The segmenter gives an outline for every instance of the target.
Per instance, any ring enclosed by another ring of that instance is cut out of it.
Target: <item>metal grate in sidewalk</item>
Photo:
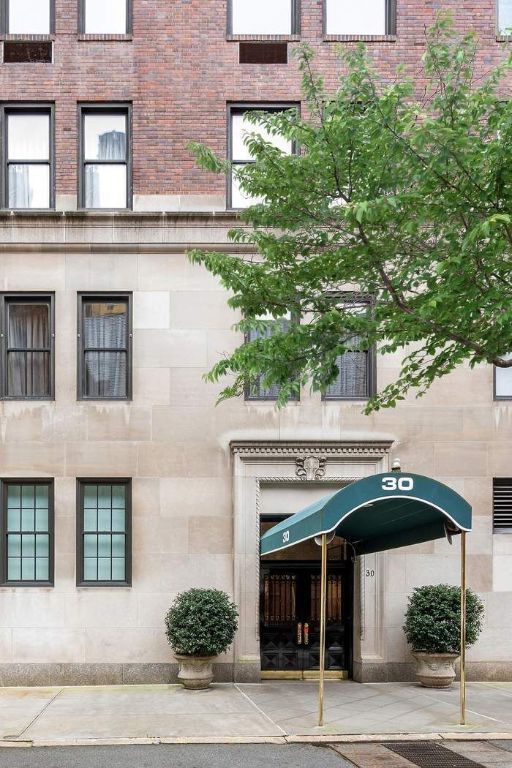
[[[476,762],[450,750],[437,743],[413,742],[388,743],[383,745],[389,750],[399,755],[420,768],[482,768],[482,764]]]

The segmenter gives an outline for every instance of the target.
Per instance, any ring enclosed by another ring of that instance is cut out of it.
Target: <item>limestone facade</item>
[[[185,251],[196,244],[233,250],[226,237],[233,215],[75,213],[71,214],[2,214],[0,225],[0,290],[6,292],[42,291],[55,293],[55,399],[51,401],[0,401],[0,477],[5,478],[53,478],[55,493],[55,578],[53,587],[0,587],[0,684],[159,681],[174,679],[175,666],[163,632],[163,617],[175,593],[192,586],[215,586],[229,591],[240,605],[241,625],[234,648],[218,661],[220,679],[259,679],[257,515],[276,504],[294,511],[343,482],[387,469],[398,456],[404,470],[429,475],[458,490],[473,505],[474,529],[468,538],[469,584],[482,596],[486,607],[485,630],[468,658],[470,675],[479,678],[512,678],[512,653],[509,640],[512,618],[512,537],[492,530],[492,478],[511,475],[512,406],[505,401],[493,401],[493,370],[489,367],[461,368],[438,383],[419,401],[412,395],[396,409],[364,417],[361,402],[324,401],[304,388],[300,400],[276,411],[273,403],[236,400],[214,405],[219,386],[203,382],[202,376],[220,355],[242,341],[232,327],[236,317],[226,304],[226,293],[209,273],[189,262]],[[354,675],[358,680],[405,679],[411,674],[411,661],[401,627],[408,593],[417,585],[442,581],[457,583],[459,577],[458,540],[451,546],[442,540],[371,557],[356,565],[354,620]],[[77,296],[80,291],[124,291],[133,295],[133,399],[129,402],[78,401],[76,392]],[[133,491],[133,577],[131,587],[76,587],[76,478],[131,478]],[[377,383],[383,385],[397,372],[398,358],[378,356]]]

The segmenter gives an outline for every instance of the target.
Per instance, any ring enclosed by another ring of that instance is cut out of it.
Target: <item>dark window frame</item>
[[[131,210],[133,203],[132,174],[133,159],[132,136],[132,118],[133,104],[126,102],[83,102],[78,105],[78,155],[79,161],[78,184],[78,206],[80,210],[89,211],[114,211]],[[126,157],[124,161],[103,160],[85,161],[85,117],[89,114],[105,115],[112,114],[118,115],[123,114],[126,118]],[[85,206],[85,170],[86,164],[98,165],[102,164],[109,165],[126,165],[126,204],[124,208],[90,208]]]
[[[512,534],[512,524],[505,526],[496,525],[496,510],[495,506],[496,498],[496,486],[512,486],[512,477],[493,477],[492,496],[492,530],[493,534],[501,534],[508,535]],[[506,515],[512,519],[512,514]]]
[[[55,292],[25,292],[9,291],[0,293],[0,400],[13,401],[53,401],[55,397]],[[47,303],[50,308],[50,346],[48,350],[50,354],[50,394],[43,396],[20,396],[7,394],[7,385],[8,367],[7,362],[8,340],[8,328],[7,311],[9,303]]]
[[[2,144],[0,178],[0,207],[6,210],[25,211],[33,212],[55,210],[55,104],[48,102],[14,102],[10,101],[0,105],[0,115]],[[17,161],[9,159],[8,136],[8,115],[13,114],[22,114],[31,115],[38,112],[49,115],[49,160],[27,160]],[[9,208],[9,190],[8,167],[10,163],[32,165],[49,165],[49,208]]]
[[[300,111],[300,102],[294,101],[288,102],[227,102],[227,154],[228,162],[233,165],[247,165],[255,161],[248,161],[236,163],[232,161],[233,138],[233,132],[232,121],[233,115],[240,114],[251,111],[281,112],[295,108]],[[242,208],[234,208],[232,204],[232,184],[233,180],[231,170],[226,177],[226,208],[230,211],[236,211],[245,210]],[[291,148],[294,155],[299,150],[295,144]]]
[[[32,33],[9,33],[9,0],[0,0],[0,30],[1,34],[14,34],[18,38],[24,37],[31,38],[35,35]],[[56,34],[55,33],[55,0],[48,0],[50,7],[50,28],[48,33],[36,33],[36,37]]]
[[[347,395],[329,395],[325,392],[322,392],[322,401],[327,402],[341,402],[345,401],[361,402],[365,402],[376,394],[377,388],[377,369],[376,350],[373,344],[367,351],[367,362],[366,366],[367,374],[367,394],[363,397],[359,397]],[[361,295],[355,292],[341,292],[340,299],[345,297],[355,304],[366,305],[370,312],[374,302],[371,296]]]
[[[283,37],[296,36],[301,34],[301,0],[289,0],[291,9],[291,33],[275,33],[279,37]],[[245,38],[249,39],[252,37],[261,39],[262,33],[241,33],[233,32],[233,6],[236,0],[227,0],[227,35],[237,35],[242,34]]]
[[[244,386],[244,401],[249,403],[258,402],[276,402],[279,396],[262,395],[264,396],[254,396],[250,394],[250,385],[247,381]],[[290,397],[288,402],[300,402],[300,392],[297,395]],[[295,323],[300,322],[300,318],[296,315],[293,315],[290,319],[289,317],[290,323]],[[250,334],[246,331],[244,334],[244,343],[248,343],[250,340]]]
[[[76,541],[76,587],[132,587],[132,478],[120,477],[79,477],[77,481]],[[125,581],[105,581],[97,580],[91,581],[83,579],[84,565],[83,537],[84,533],[84,508],[83,503],[85,485],[124,485],[126,489],[125,497],[126,501],[125,562]]]
[[[86,16],[86,6],[87,0],[79,0],[78,5],[78,32],[82,35],[90,35],[94,36],[96,35],[107,36],[128,35],[132,34],[133,18],[133,7],[132,0],[126,0],[126,28],[124,33],[105,32],[105,33],[87,32],[85,28]]]
[[[133,392],[133,292],[113,292],[109,291],[87,292],[78,292],[77,337],[77,399],[82,401],[111,402],[128,402],[132,400]],[[85,355],[83,325],[83,309],[84,301],[93,301],[104,302],[111,298],[113,303],[126,300],[128,311],[127,343],[126,348],[127,362],[126,385],[127,389],[126,396],[120,397],[93,397],[85,395],[85,376],[84,355]]]
[[[397,33],[397,0],[383,0],[385,3],[385,29],[384,36],[395,36]],[[336,33],[328,32],[327,27],[327,0],[322,0],[322,18],[323,36],[343,37],[347,36],[354,37],[358,37],[359,33]],[[381,35],[368,34],[363,32],[360,33],[361,38],[370,37],[381,37]]]
[[[54,587],[55,537],[54,487],[54,480],[50,478],[24,478],[1,478],[0,483],[0,502],[1,506],[0,515],[0,586],[5,587]],[[49,502],[48,513],[49,559],[49,580],[7,580],[7,507],[6,503],[8,487],[12,485],[45,485],[49,488],[48,497]]]
[[[493,365],[493,401],[508,401],[512,400],[512,390],[510,395],[497,395],[496,390],[496,376],[497,366]],[[503,369],[506,370],[508,369]]]

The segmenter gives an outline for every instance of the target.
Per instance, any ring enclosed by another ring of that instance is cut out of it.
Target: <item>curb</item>
[[[349,744],[380,743],[406,741],[474,741],[512,740],[512,732],[502,732],[466,733],[457,732],[453,733],[437,733],[363,734],[299,735],[259,737],[255,736],[185,737],[140,737],[73,739],[42,739],[28,740],[0,739],[0,748],[60,747],[79,746],[115,746],[138,745],[161,745],[216,744],[220,745],[249,744],[271,744],[275,745],[298,744]]]

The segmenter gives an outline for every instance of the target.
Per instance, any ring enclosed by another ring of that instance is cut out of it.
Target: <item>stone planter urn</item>
[[[193,690],[202,690],[208,688],[213,680],[213,660],[217,657],[213,656],[191,656],[180,654],[174,654],[179,666],[178,679],[186,689]]]
[[[452,684],[456,677],[455,666],[455,662],[459,658],[458,654],[452,653],[430,653],[415,651],[412,654],[417,663],[416,676],[419,683],[423,686],[429,688],[449,688]]]

